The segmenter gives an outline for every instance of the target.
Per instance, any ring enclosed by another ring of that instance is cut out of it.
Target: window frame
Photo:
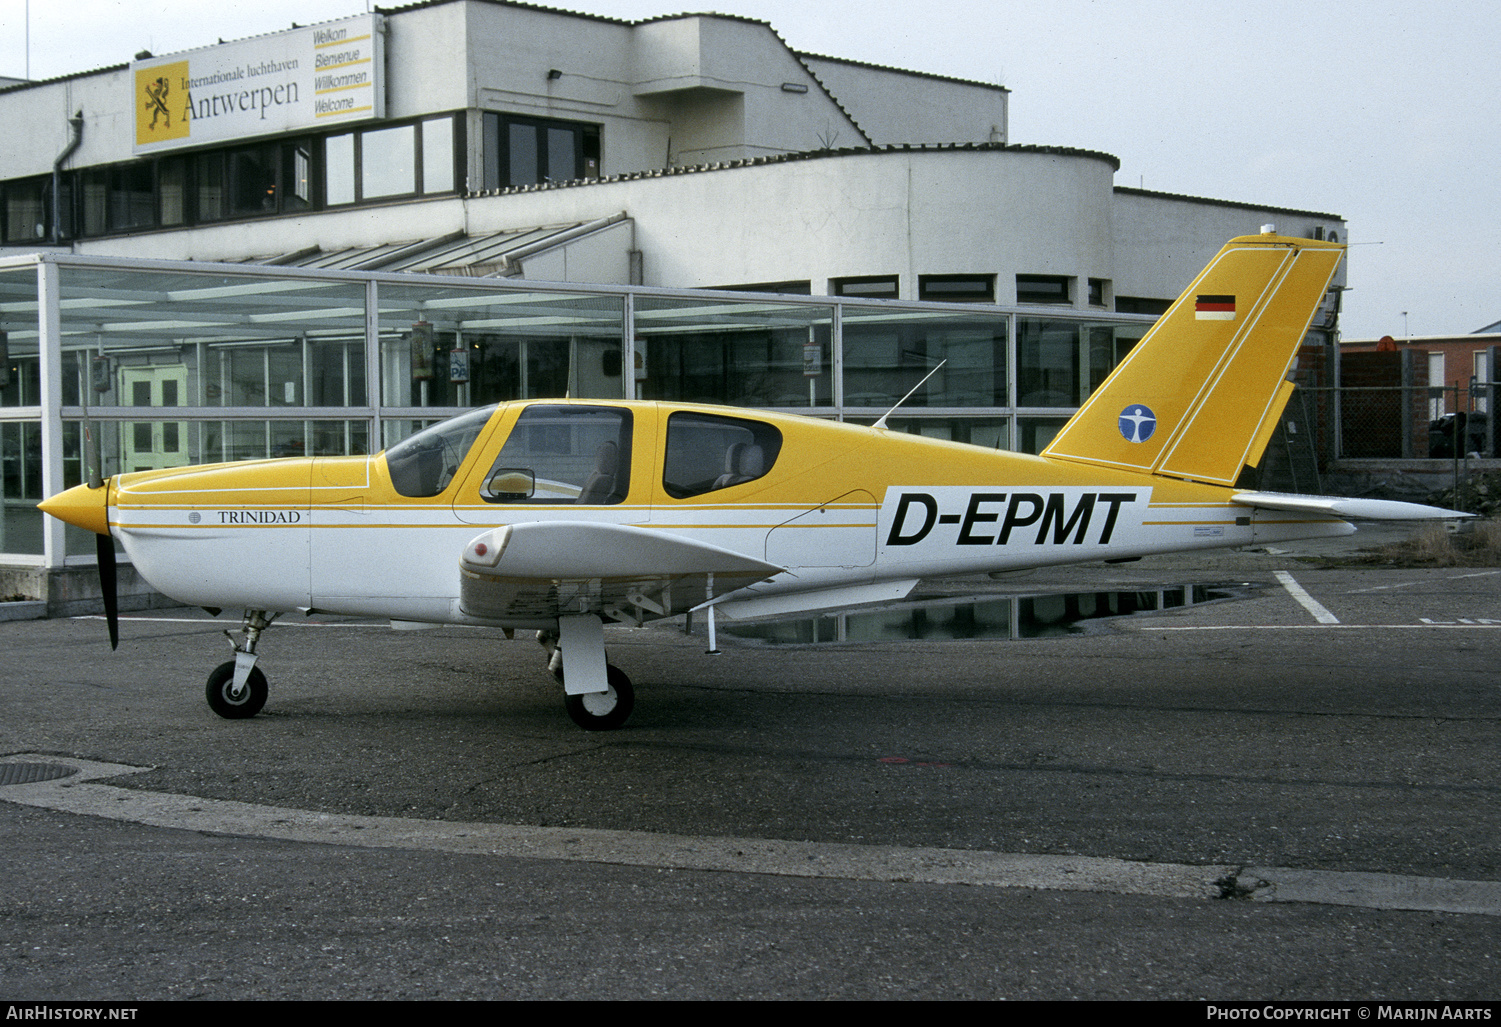
[[[996,303],[996,274],[919,274],[918,297],[919,301],[957,303]],[[973,286],[977,288],[965,290],[968,294],[946,288],[952,286]]]
[[[830,294],[835,296],[868,299],[900,299],[900,274],[845,277],[830,279]],[[860,290],[858,286],[885,286],[881,289]],[[851,287],[856,287],[855,291],[851,291]]]
[[[1075,281],[1071,276],[1042,274],[1019,274],[1015,277],[1017,305],[1056,306],[1073,306]]]
[[[602,177],[602,126],[596,123],[543,118],[498,111],[483,111],[482,116],[482,177],[484,189],[509,189],[596,179]],[[574,166],[568,178],[557,178],[544,175],[539,165],[535,178],[530,181],[520,182],[511,180],[512,155],[511,142],[513,127],[532,128],[535,133],[537,164],[541,163],[541,155],[548,153],[547,135],[548,131],[567,131],[574,136]]]
[[[359,127],[318,137],[315,147],[318,165],[314,177],[318,187],[318,201],[324,209],[338,209],[366,204],[452,194],[460,191],[462,180],[460,156],[464,147],[463,119],[455,112],[443,114]],[[411,191],[385,192],[375,196],[367,195],[364,180],[364,145],[367,135],[411,129]],[[442,160],[426,153],[429,136],[427,125],[445,121],[449,123],[449,170],[447,188],[430,189],[426,181],[428,169]],[[344,138],[350,139],[348,172],[351,198],[331,199],[329,184],[334,165],[329,153],[329,142]]]

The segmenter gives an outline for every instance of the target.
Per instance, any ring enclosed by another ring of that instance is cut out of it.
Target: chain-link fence
[[[1336,461],[1423,461],[1425,465],[1406,465],[1398,475],[1381,479],[1384,486],[1401,479],[1409,490],[1428,482],[1428,488],[1448,487],[1473,475],[1478,460],[1501,457],[1501,418],[1492,418],[1500,387],[1472,381],[1469,385],[1432,387],[1425,385],[1320,387],[1298,386],[1272,436],[1259,470],[1259,487],[1275,491],[1324,493],[1326,476],[1354,473],[1350,463],[1336,468]],[[1351,488],[1347,480],[1333,487]]]
[[[1367,386],[1298,390],[1304,394],[1304,419],[1317,437],[1317,451],[1324,461],[1331,459],[1436,459],[1495,457],[1499,452],[1495,421],[1489,416],[1497,386],[1473,382],[1466,386]]]

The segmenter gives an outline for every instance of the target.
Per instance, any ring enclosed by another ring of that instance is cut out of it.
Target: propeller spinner
[[[65,522],[96,533],[96,549],[101,590],[112,650],[118,646],[117,564],[113,538],[110,534],[108,520],[109,480],[98,486],[78,485],[39,503],[40,510]]]

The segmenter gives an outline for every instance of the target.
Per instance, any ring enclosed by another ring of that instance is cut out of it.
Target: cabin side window
[[[386,461],[393,487],[400,495],[412,498],[436,497],[451,483],[459,467],[496,409],[492,406],[472,411],[439,423],[414,434],[386,450]]]
[[[766,423],[744,419],[686,412],[672,413],[668,419],[663,482],[664,490],[673,498],[684,499],[756,480],[769,472],[780,451],[782,436],[779,430]]]
[[[630,479],[632,416],[629,410],[607,407],[532,405],[523,411],[482,484],[480,494],[485,502],[593,505],[615,505],[626,500]]]

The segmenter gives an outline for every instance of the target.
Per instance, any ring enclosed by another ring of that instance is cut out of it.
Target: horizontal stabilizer
[[[1333,497],[1260,492],[1235,493],[1231,499],[1236,504],[1262,509],[1290,512],[1327,514],[1344,518],[1379,520],[1413,520],[1467,518],[1476,515],[1428,505],[1386,500]]]

